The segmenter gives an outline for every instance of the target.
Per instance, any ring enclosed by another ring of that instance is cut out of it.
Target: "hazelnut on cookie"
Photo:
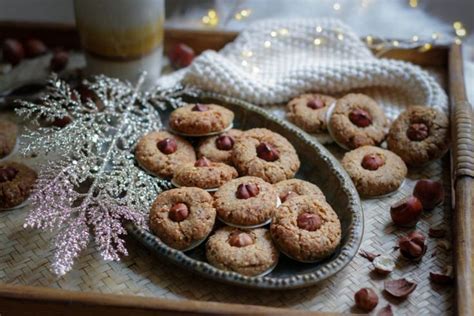
[[[382,108],[371,98],[363,94],[348,94],[336,102],[328,120],[328,129],[330,134],[339,145],[351,149],[357,148],[366,145],[379,145],[385,138],[385,131],[388,122]]]
[[[26,165],[19,163],[6,161],[0,163],[0,210],[8,209],[16,207],[20,205],[27,200],[33,188],[37,178],[37,173]]]
[[[217,162],[222,162],[228,164],[232,164],[232,154],[234,146],[236,139],[242,135],[242,131],[236,129],[232,129],[218,136],[212,136],[205,139],[201,142],[197,150],[198,154],[198,157],[205,157],[212,161]]]
[[[390,128],[387,140],[387,144],[389,149],[401,157],[408,166],[420,166],[430,161],[435,160],[443,156],[449,148],[449,119],[445,114],[431,107],[421,106],[412,106],[399,115]]]

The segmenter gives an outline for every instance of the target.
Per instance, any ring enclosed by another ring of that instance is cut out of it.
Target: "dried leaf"
[[[391,295],[398,298],[405,298],[410,294],[416,289],[417,285],[415,282],[409,281],[407,279],[403,278],[404,279],[392,280],[388,280],[384,282],[384,290]]]
[[[430,228],[428,233],[429,237],[434,238],[441,238],[445,237],[446,233],[446,230],[442,228]]]
[[[372,253],[364,250],[362,250],[358,253],[364,258],[365,258],[371,262],[377,257],[381,255],[379,254]]]
[[[378,311],[376,315],[379,316],[393,316],[393,314],[392,309],[390,304],[388,304],[388,305]]]

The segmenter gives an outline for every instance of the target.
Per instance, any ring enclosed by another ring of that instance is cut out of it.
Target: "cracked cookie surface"
[[[281,205],[275,214],[270,229],[272,237],[275,243],[281,251],[297,261],[308,262],[321,260],[328,257],[335,251],[341,240],[341,227],[339,219],[337,215],[330,205],[325,201],[310,195],[305,195],[293,198]],[[316,214],[321,220],[320,227],[313,231],[306,230],[298,226],[298,217],[302,214]]]
[[[443,156],[449,148],[449,133],[449,119],[445,114],[431,107],[421,106],[412,106],[399,115],[390,128],[387,140],[387,144],[389,149],[397,154],[410,166],[421,166],[430,161],[435,160]],[[423,135],[417,139],[410,139],[409,129],[414,124],[423,124],[425,129]]]
[[[233,164],[241,175],[255,176],[261,178],[270,183],[274,183],[291,178],[293,178],[300,166],[300,162],[296,151],[286,138],[265,128],[255,128],[244,132],[242,136],[237,141],[234,147],[233,156]],[[261,143],[266,143],[272,146],[278,154],[278,158],[273,161],[267,161],[261,158],[257,154],[257,148]]]
[[[348,94],[337,101],[328,122],[330,133],[336,142],[350,149],[357,148],[366,145],[378,145],[385,139],[385,130],[388,126],[388,122],[382,108],[371,98],[363,94]],[[362,127],[355,124],[350,118],[350,113],[356,110],[362,110],[369,114],[370,122],[367,126]]]
[[[279,254],[277,249],[274,245],[268,230],[263,228],[259,228],[250,230],[243,230],[226,226],[216,231],[208,240],[206,246],[206,256],[209,262],[214,266],[220,269],[228,271],[233,271],[244,275],[251,276],[259,275],[267,271],[276,265],[278,260]],[[244,232],[251,236],[253,244],[242,247],[233,246],[229,243],[229,239],[232,233],[238,232]]]
[[[30,194],[33,188],[37,178],[37,174],[34,170],[23,164],[10,161],[0,162],[0,209],[7,209],[16,207],[26,201]]]
[[[210,161],[208,166],[197,166],[193,163],[188,163],[178,166],[173,177],[173,182],[180,186],[197,187],[204,189],[213,189],[217,188],[238,176],[237,172],[235,168],[224,163]]]
[[[310,94],[304,94],[293,99],[287,104],[287,113],[288,119],[304,130],[309,133],[319,133],[323,132],[327,129],[326,118],[327,110],[332,103],[336,101],[336,99],[330,96],[312,93]]]
[[[325,200],[325,196],[318,186],[310,182],[299,179],[291,179],[287,180],[284,180],[273,185],[276,190],[281,202],[283,203],[294,197],[302,195],[314,195],[321,199]]]
[[[164,243],[173,248],[180,250],[186,249],[207,237],[214,226],[216,214],[213,204],[213,199],[211,195],[204,190],[197,188],[177,188],[160,193],[155,200],[151,208],[149,216],[149,224],[153,233],[161,239]],[[172,220],[169,214],[172,207],[178,203],[183,203],[189,208],[189,214],[187,218],[178,222]]]

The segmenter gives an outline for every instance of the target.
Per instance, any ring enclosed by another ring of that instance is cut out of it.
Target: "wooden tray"
[[[383,57],[409,61],[424,66],[440,67],[448,71],[453,144],[451,152],[451,165],[452,203],[455,214],[453,222],[456,280],[456,290],[455,297],[458,315],[471,315],[473,310],[473,291],[472,258],[473,248],[472,229],[474,222],[472,218],[474,189],[474,143],[472,131],[472,109],[466,98],[460,45],[436,47],[424,53],[414,50],[393,50],[386,53]],[[0,285],[0,313],[7,315],[29,315],[46,310],[50,316],[62,314],[79,315],[89,312],[118,315],[126,315],[132,313],[140,315],[149,315],[159,312],[165,314],[183,313],[190,314],[204,313],[209,314],[289,314],[286,310],[253,306],[192,301],[175,301],[128,296],[107,295],[94,293],[74,292],[37,287]],[[78,49],[79,43],[77,33],[72,26],[1,22],[0,27],[0,40],[9,37],[38,37],[44,39],[48,44]],[[219,49],[236,37],[236,33],[198,31],[166,30],[165,43],[165,50],[175,42],[185,42],[199,52],[205,49]],[[290,311],[292,314],[305,312]]]

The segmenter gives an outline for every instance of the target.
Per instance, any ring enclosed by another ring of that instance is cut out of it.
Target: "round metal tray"
[[[175,264],[205,277],[224,282],[247,287],[271,289],[286,289],[310,286],[335,274],[344,268],[355,256],[361,243],[363,232],[363,214],[359,196],[352,182],[335,157],[321,144],[313,140],[304,132],[292,124],[275,117],[263,109],[243,101],[211,93],[203,93],[199,98],[199,102],[220,104],[235,112],[234,128],[245,130],[258,127],[267,128],[286,137],[294,146],[301,161],[301,166],[296,177],[313,183],[319,186],[326,196],[327,200],[339,216],[342,228],[342,238],[340,246],[333,255],[325,260],[314,263],[300,263],[287,257],[282,254],[278,264],[272,272],[264,276],[249,277],[234,272],[224,271],[214,267],[206,262],[204,243],[190,251],[184,252],[168,247],[149,231],[131,224],[127,225],[129,233],[157,255]],[[162,114],[163,123],[167,125],[168,111]]]

